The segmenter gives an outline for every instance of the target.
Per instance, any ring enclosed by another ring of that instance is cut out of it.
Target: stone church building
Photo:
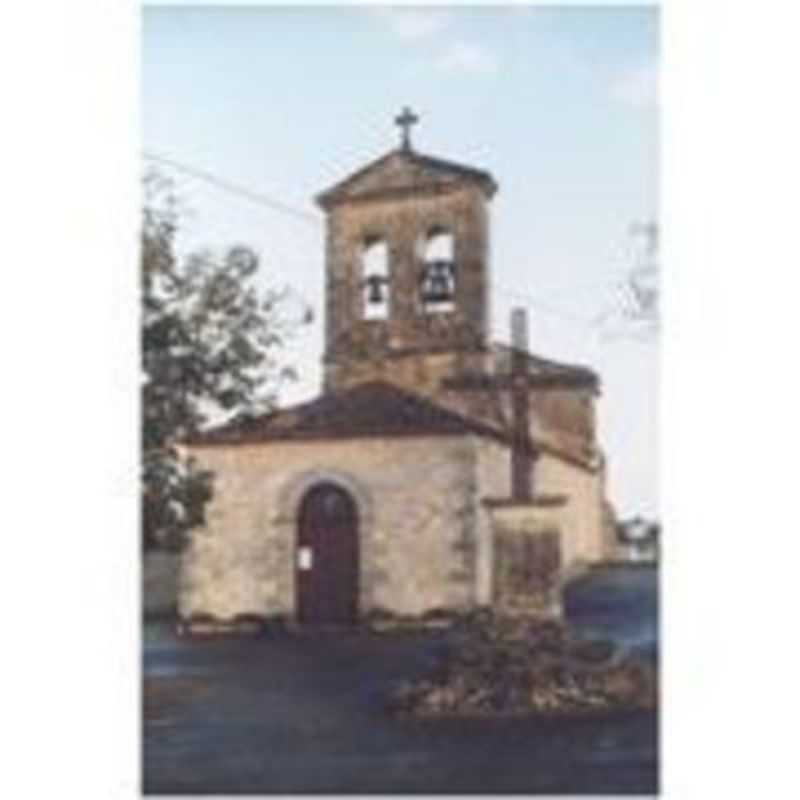
[[[188,444],[195,458],[216,475],[206,526],[195,532],[182,564],[178,608],[183,619],[207,615],[223,623],[242,615],[282,615],[306,624],[348,624],[378,610],[410,615],[491,605],[522,612],[557,613],[560,581],[582,566],[606,558],[612,545],[606,511],[603,455],[596,440],[594,404],[599,392],[598,376],[587,368],[560,363],[528,352],[525,312],[515,310],[512,320],[513,347],[496,344],[489,337],[491,267],[489,205],[499,186],[490,172],[419,153],[411,146],[409,129],[415,118],[407,111],[396,120],[404,132],[400,146],[320,194],[316,200],[327,215],[324,380],[321,396],[309,402],[209,431]]]

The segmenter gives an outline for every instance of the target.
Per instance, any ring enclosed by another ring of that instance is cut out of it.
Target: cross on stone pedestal
[[[591,370],[575,367],[557,370],[531,372],[532,357],[528,351],[526,314],[524,309],[518,307],[512,311],[512,323],[511,370],[504,374],[467,372],[444,379],[443,388],[459,392],[476,391],[494,393],[509,392],[512,415],[511,423],[508,429],[512,443],[511,472],[512,500],[524,503],[534,499],[535,481],[535,461],[538,456],[537,447],[530,436],[530,390],[543,391],[571,389],[597,391],[597,378]]]
[[[527,316],[524,309],[516,308],[512,310],[511,323],[512,342],[511,353],[511,367],[509,375],[469,375],[446,380],[447,388],[462,391],[510,391],[512,416],[511,427],[512,450],[511,455],[511,500],[523,503],[532,501],[534,493],[534,466],[537,454],[530,435],[530,389],[539,383],[528,372],[528,347]]]
[[[394,120],[396,125],[401,128],[401,144],[403,150],[411,150],[410,131],[411,127],[419,122],[419,117],[408,107],[404,107],[403,111]]]
[[[512,354],[510,384],[511,390],[513,419],[512,424],[513,435],[512,464],[511,469],[512,499],[519,501],[530,501],[533,495],[533,471],[534,459],[532,455],[533,448],[530,439],[530,406],[527,358],[528,344],[527,317],[524,309],[514,308],[511,317]]]

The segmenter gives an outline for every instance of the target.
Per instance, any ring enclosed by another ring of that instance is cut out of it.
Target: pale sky
[[[245,243],[260,252],[264,285],[289,285],[317,311],[316,323],[299,333],[289,352],[302,378],[284,397],[285,403],[307,398],[318,392],[322,345],[323,225],[312,196],[398,144],[393,118],[403,105],[411,105],[422,118],[412,134],[416,150],[490,170],[501,187],[492,204],[492,312],[495,337],[507,342],[509,309],[517,304],[528,307],[531,349],[542,356],[590,365],[601,374],[600,437],[608,456],[610,497],[621,514],[658,513],[657,340],[631,336],[621,318],[619,281],[634,264],[640,244],[630,234],[631,223],[658,218],[658,11],[651,7],[458,7],[394,10],[371,7],[313,8],[152,7],[144,9],[142,37],[142,149],[178,161],[304,213],[294,214],[224,191],[198,178],[169,170],[191,215],[184,223],[182,246],[188,249]]]

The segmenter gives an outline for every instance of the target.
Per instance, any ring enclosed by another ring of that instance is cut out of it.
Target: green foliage
[[[204,523],[204,510],[212,494],[212,477],[181,452],[180,443],[211,423],[269,411],[281,382],[294,376],[290,370],[281,367],[277,356],[293,325],[280,313],[285,293],[259,290],[253,282],[260,262],[254,252],[243,246],[231,247],[219,260],[204,252],[179,260],[175,253],[179,216],[170,184],[155,174],[145,177],[141,246],[142,461],[143,540],[145,547],[179,548],[185,544],[189,530]]]

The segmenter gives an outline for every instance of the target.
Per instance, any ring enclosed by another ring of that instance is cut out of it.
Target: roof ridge
[[[500,348],[511,353],[522,353],[531,360],[545,367],[550,367],[564,371],[576,372],[597,378],[597,374],[595,370],[585,365],[559,361],[554,359],[548,358],[535,353],[526,348],[518,348],[513,345],[498,341],[495,341],[490,344],[496,348]]]
[[[438,402],[429,396],[411,391],[392,382],[380,379],[361,382],[349,388],[346,392],[350,392],[370,387],[385,389],[418,405],[434,409],[439,413],[452,419],[473,427],[480,428],[491,434],[499,434],[505,436],[505,432],[487,423],[453,409]]]
[[[430,397],[409,390],[389,381],[376,379],[355,384],[345,389],[326,392],[313,399],[247,419],[244,426],[240,420],[207,430],[184,443],[188,445],[219,444],[257,444],[277,440],[354,437],[367,436],[462,435],[471,433],[491,438],[507,446],[512,444],[510,432],[493,426],[484,421],[440,404]],[[403,400],[408,410],[422,411],[421,418],[406,417],[401,413],[383,418],[379,399],[368,395],[376,389]],[[586,469],[594,468],[586,460],[541,440],[532,442],[533,447]],[[336,406],[344,399],[366,393],[368,402],[349,409]],[[289,418],[286,426],[263,424],[282,416]],[[310,415],[303,417],[303,408],[313,411]],[[425,409],[435,412],[425,417]]]
[[[358,383],[345,389],[325,392],[309,401],[278,409],[253,417],[232,420],[202,432],[187,443],[242,441],[255,436],[257,440],[326,433],[356,435],[367,432],[377,435],[382,431],[388,434],[439,433],[443,434],[474,433],[505,441],[509,437],[507,432],[440,404],[428,397],[412,392],[386,380],[375,380]],[[380,410],[383,400],[388,404],[395,400],[395,414],[390,407],[384,417]]]

